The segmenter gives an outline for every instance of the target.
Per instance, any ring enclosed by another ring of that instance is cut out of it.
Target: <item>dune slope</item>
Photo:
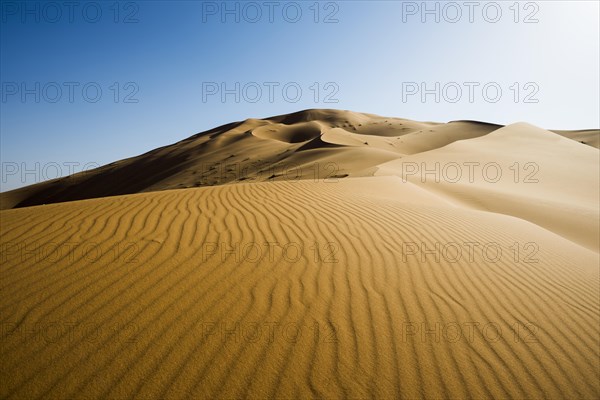
[[[2,323],[0,394],[3,398],[236,398],[240,397],[323,398],[595,398],[600,394],[598,333],[598,254],[523,219],[453,205],[451,197],[430,192],[396,177],[350,178],[326,184],[308,181],[230,185],[124,196],[2,211],[2,278],[0,296]]]
[[[599,211],[600,195],[598,185],[600,181],[599,150],[525,123],[518,123],[501,128],[487,135],[469,140],[456,141],[444,147],[384,163],[379,166],[376,175],[395,175],[429,190],[451,196],[455,202],[479,209],[511,215],[533,222],[597,252],[600,244],[599,226],[600,216]]]

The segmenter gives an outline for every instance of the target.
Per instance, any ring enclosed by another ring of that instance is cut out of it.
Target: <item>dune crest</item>
[[[200,187],[247,181],[267,181],[288,174],[289,170],[304,165],[304,169],[297,175],[302,179],[327,177],[330,172],[315,170],[314,163],[331,170],[330,163],[334,162],[337,171],[331,175],[363,176],[365,169],[372,171],[375,165],[391,158],[442,146],[460,138],[486,134],[500,126],[471,122],[463,122],[446,124],[424,123],[348,111],[316,109],[262,119],[249,119],[215,128],[167,146],[156,149],[141,155],[109,164],[96,169],[14,190],[0,194],[0,209],[4,209],[109,196],[192,187]],[[347,148],[360,146],[369,154],[373,148],[390,153],[384,157],[367,154],[357,157],[362,159],[359,169],[355,167],[356,151],[346,152]],[[434,140],[418,140],[425,131],[433,134]],[[436,134],[438,129],[456,134]],[[406,145],[400,137],[407,137]],[[452,125],[448,130],[445,125]]]

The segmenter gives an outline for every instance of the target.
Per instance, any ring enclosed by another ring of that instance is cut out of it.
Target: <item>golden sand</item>
[[[301,113],[273,120],[249,120],[95,171],[77,181],[50,182],[3,194],[3,208],[74,196],[79,185],[82,197],[109,196],[112,190],[140,193],[4,210],[0,212],[1,311],[0,398],[40,398],[387,398],[591,398],[600,397],[598,148],[524,123],[503,127],[473,122],[437,124],[330,111],[314,116]],[[239,164],[247,157],[262,158],[272,165],[293,161],[305,175],[314,162],[338,168],[297,180],[266,176],[257,170],[246,175],[229,174],[219,186],[177,189],[177,185],[195,186],[199,162],[233,159]],[[122,187],[110,187],[111,168],[127,172]],[[457,180],[452,168],[474,162],[472,177],[464,170]],[[492,175],[495,165],[482,172],[489,162],[499,165],[503,176]],[[440,179],[436,179],[434,170],[440,162]]]

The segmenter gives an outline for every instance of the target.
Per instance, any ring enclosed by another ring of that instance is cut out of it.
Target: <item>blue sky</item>
[[[306,1],[293,2],[107,1],[85,2],[2,2],[0,37],[0,154],[2,161],[1,191],[8,190],[69,172],[107,163],[159,147],[222,124],[251,117],[260,118],[310,108],[338,108],[427,121],[470,119],[502,123],[525,121],[550,129],[599,128],[599,7],[597,1],[479,2],[471,9],[465,3],[377,1]],[[222,87],[230,92],[222,98]],[[421,89],[430,90],[423,99]]]

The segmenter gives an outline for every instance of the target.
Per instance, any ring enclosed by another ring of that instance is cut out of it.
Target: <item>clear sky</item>
[[[50,178],[146,152],[222,124],[251,117],[261,118],[308,108],[337,108],[426,121],[479,120],[507,124],[523,120],[548,129],[599,128],[599,2],[595,1],[482,2],[308,1],[289,2],[111,1],[1,2],[0,59],[0,148],[3,191]]]

